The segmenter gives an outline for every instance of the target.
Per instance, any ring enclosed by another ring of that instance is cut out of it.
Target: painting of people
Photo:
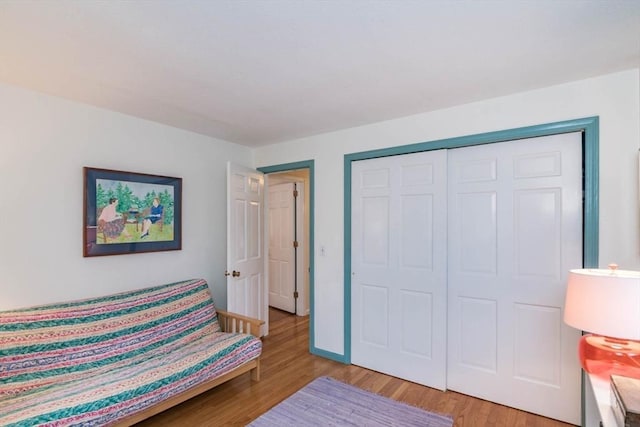
[[[152,175],[97,169],[85,168],[85,233],[86,245],[99,255],[174,249],[173,245],[180,236],[180,223],[181,179]]]

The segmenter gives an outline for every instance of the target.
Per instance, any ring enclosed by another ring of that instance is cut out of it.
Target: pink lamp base
[[[579,355],[581,364],[585,371],[603,379],[609,381],[611,374],[618,375],[640,379],[640,341],[618,339],[592,334],[587,334],[582,336],[579,346]]]

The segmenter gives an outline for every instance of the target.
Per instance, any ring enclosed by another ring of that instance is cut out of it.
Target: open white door
[[[265,270],[263,242],[264,230],[263,226],[264,184],[264,177],[261,172],[227,162],[227,269],[225,273],[227,281],[227,310],[266,321],[261,335],[266,335],[268,331],[268,313],[264,270]]]

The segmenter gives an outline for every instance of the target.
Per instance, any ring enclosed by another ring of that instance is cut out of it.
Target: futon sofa
[[[96,298],[0,312],[0,426],[60,425],[131,425],[239,375],[249,372],[253,380],[259,380],[262,344],[259,338],[261,321],[216,310],[207,284],[204,280],[196,279]]]

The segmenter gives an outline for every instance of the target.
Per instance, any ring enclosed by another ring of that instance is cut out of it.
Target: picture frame
[[[88,167],[84,167],[83,214],[83,256],[87,257],[175,250],[181,250],[182,238],[182,178]]]

